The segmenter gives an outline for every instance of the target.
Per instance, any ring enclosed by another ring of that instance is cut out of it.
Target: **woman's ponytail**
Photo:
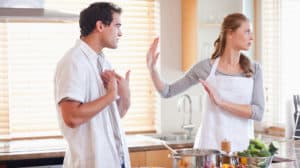
[[[253,70],[251,68],[251,63],[249,58],[243,54],[241,52],[240,56],[239,63],[246,77],[251,77],[253,74]]]

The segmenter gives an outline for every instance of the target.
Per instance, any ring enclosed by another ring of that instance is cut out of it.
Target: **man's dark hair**
[[[114,4],[113,3],[105,2],[95,2],[97,3],[93,3],[88,7],[81,11],[80,16],[80,20],[79,20],[81,36],[86,36],[90,34],[94,29],[98,20],[103,21],[101,22],[105,25],[110,25],[113,19],[113,13],[119,13],[119,15],[122,11],[122,9]]]

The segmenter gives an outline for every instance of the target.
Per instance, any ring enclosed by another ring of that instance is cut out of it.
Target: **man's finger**
[[[117,79],[121,79],[122,77],[122,76],[116,73],[115,72],[115,76]]]
[[[125,79],[129,82],[130,72],[132,71],[128,70],[125,75]]]

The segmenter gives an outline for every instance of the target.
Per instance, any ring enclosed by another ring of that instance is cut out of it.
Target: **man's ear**
[[[98,20],[96,23],[96,29],[100,32],[102,32],[104,28],[104,23],[103,25],[102,21]]]

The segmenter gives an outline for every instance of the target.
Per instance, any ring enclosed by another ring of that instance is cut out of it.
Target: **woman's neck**
[[[231,50],[225,49],[224,53],[220,56],[220,59],[218,67],[218,71],[222,72],[226,74],[238,74],[242,72],[241,66],[240,66],[239,62],[240,56],[240,52],[232,49]]]
[[[220,62],[223,62],[221,63],[229,65],[233,66],[237,66],[235,65],[239,64],[240,55],[240,51],[239,51],[232,49],[225,48],[224,52],[223,53],[220,57]]]

